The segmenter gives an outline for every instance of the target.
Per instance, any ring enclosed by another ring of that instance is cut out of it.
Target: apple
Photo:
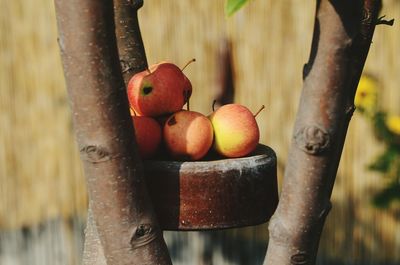
[[[164,141],[167,149],[173,158],[181,160],[198,160],[205,156],[212,145],[213,141],[213,128],[211,122],[207,117],[200,113],[193,111],[182,110],[172,115],[166,122],[163,129]]]
[[[238,104],[228,104],[221,107],[211,114],[209,118],[214,128],[214,149],[220,154],[227,157],[240,157],[245,156],[254,150],[257,146],[259,142],[259,129],[255,117],[249,109],[242,105]]]
[[[150,158],[155,155],[158,149],[161,142],[162,137],[162,133],[161,128],[157,121],[151,117],[139,116],[132,116],[135,132],[136,140],[138,147],[140,156],[144,159]]]
[[[183,105],[188,102],[192,92],[192,86],[189,79],[182,72],[187,65],[194,60],[191,60],[182,70],[174,64],[166,62],[161,62],[152,66],[148,69],[134,75],[128,83],[128,98],[131,107],[137,115],[144,116],[149,116],[153,117],[176,112],[182,109]]]
[[[128,98],[131,106],[138,115],[147,116],[156,116],[177,111],[181,109],[185,103],[185,96],[183,88],[185,84],[184,77],[180,69],[175,65],[171,63],[161,63],[153,66],[149,69],[136,74],[132,77],[128,84]]]

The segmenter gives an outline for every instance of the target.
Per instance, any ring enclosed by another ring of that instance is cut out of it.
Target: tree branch
[[[73,115],[74,127],[88,185],[90,208],[89,218],[95,226],[87,229],[87,240],[96,239],[96,235],[88,236],[93,232],[97,232],[102,246],[101,250],[98,242],[85,242],[86,247],[94,246],[99,256],[103,252],[108,265],[133,264],[171,264],[167,249],[153,211],[144,181],[142,165],[137,151],[124,83],[118,58],[114,28],[113,2],[109,0],[100,1],[92,0],[73,0],[69,1],[55,0],[60,37],[59,40],[70,103]],[[86,249],[84,264],[99,264],[95,257],[89,253]]]
[[[318,0],[310,59],[304,68],[304,85],[294,129],[294,134],[289,153],[279,205],[269,224],[270,238],[269,245],[264,264],[274,265],[297,264],[315,264],[319,241],[326,217],[331,207],[330,198],[349,122],[354,109],[354,97],[358,82],[367,56],[381,4],[379,0],[350,1],[342,0]]]
[[[387,16],[384,15],[380,17],[379,17],[376,22],[376,25],[384,25],[393,26],[394,24],[394,19],[389,20],[383,19]]]
[[[143,0],[114,0],[115,19],[116,27],[117,42],[122,70],[123,75],[126,85],[135,73],[145,70],[147,67],[147,61],[144,47],[140,31],[137,12],[143,5]]]

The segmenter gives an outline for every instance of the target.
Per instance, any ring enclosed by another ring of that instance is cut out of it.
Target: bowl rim
[[[204,172],[212,170],[223,170],[221,171],[237,169],[241,170],[249,168],[253,168],[266,165],[270,166],[274,166],[276,163],[276,155],[272,148],[268,146],[259,143],[255,150],[249,155],[244,157],[234,158],[225,158],[213,160],[193,161],[160,160],[144,160],[143,162],[146,170],[158,170],[162,168],[170,170],[178,170],[181,172]]]

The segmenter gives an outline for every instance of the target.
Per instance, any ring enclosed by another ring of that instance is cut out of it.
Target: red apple
[[[163,131],[165,144],[172,157],[182,160],[198,160],[205,156],[212,145],[213,139],[213,129],[211,123],[207,117],[200,113],[192,111],[183,110],[172,115],[165,123]]]
[[[241,157],[247,155],[255,149],[259,141],[259,129],[255,117],[250,110],[244,106],[237,104],[228,104],[221,107],[209,116],[214,129],[214,149],[220,154],[227,157]]]
[[[161,128],[157,121],[151,117],[139,116],[131,116],[134,124],[136,140],[138,145],[140,156],[144,159],[150,158],[156,153],[161,142],[162,135]]]
[[[188,100],[191,94],[191,85],[189,80],[183,73],[181,69],[174,64],[166,62],[161,62],[150,67],[149,69],[136,74],[132,77],[128,84],[128,98],[131,106],[138,115],[155,117],[161,115],[175,112],[181,110],[183,106]]]

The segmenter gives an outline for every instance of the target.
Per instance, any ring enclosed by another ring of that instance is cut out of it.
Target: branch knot
[[[297,146],[302,150],[307,153],[312,155],[316,155],[320,154],[329,148],[330,142],[330,137],[328,133],[322,128],[316,125],[306,125],[298,130],[295,134],[294,139]]]
[[[112,158],[111,157],[108,151],[104,148],[100,146],[92,145],[87,145],[80,149],[80,152],[83,159],[92,163],[98,163],[110,160]]]
[[[132,67],[130,63],[128,63],[130,62],[122,59],[121,58],[120,62],[122,70],[122,72],[123,74],[128,72],[133,69],[132,68]]]
[[[160,233],[160,229],[150,224],[141,224],[139,225],[138,225],[133,234],[131,238],[130,242],[132,249],[135,249],[143,246],[148,244],[153,241],[157,238],[159,233]]]
[[[302,251],[298,253],[291,256],[290,259],[291,264],[296,265],[302,265],[307,264],[309,260],[309,256],[306,252]]]

